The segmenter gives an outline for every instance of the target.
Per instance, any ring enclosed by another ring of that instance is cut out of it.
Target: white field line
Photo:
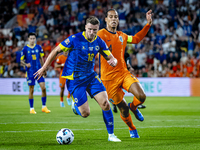
[[[141,127],[136,127],[139,128],[176,128],[174,127],[178,128],[182,128],[185,127],[185,128],[189,127],[196,128],[200,128],[200,125],[192,125],[194,126],[190,125],[182,125],[178,126],[155,126]],[[59,131],[57,130],[34,130],[30,131],[0,131],[0,133],[12,133],[27,132],[46,132]],[[107,130],[104,128],[98,128],[94,129],[70,129],[73,131],[89,130]],[[125,128],[115,128],[115,130],[118,129],[116,130],[120,129],[118,130],[124,129],[128,129],[127,127]]]
[[[60,124],[64,123],[62,124],[67,123],[65,124],[70,123],[92,123],[89,121],[67,121],[63,122],[10,122],[1,123],[0,121],[0,125],[2,124],[6,125],[9,124],[58,124],[60,123]],[[185,120],[181,119],[179,120],[145,120],[145,122],[150,122],[148,121],[153,122],[162,122],[160,121],[169,122],[181,122],[192,121],[192,122],[196,121],[200,121],[200,119],[189,119]],[[96,122],[100,122],[104,123],[103,120],[101,121],[94,121]],[[124,122],[122,121],[113,121],[116,122]]]

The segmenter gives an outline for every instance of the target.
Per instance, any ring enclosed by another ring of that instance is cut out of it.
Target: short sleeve
[[[62,51],[66,51],[65,52],[73,48],[74,46],[73,45],[73,41],[74,37],[73,39],[71,35],[70,37],[69,37],[60,43],[59,45]],[[73,34],[73,36],[74,36],[74,35]]]

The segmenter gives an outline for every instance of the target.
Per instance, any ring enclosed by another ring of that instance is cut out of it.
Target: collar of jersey
[[[104,29],[112,34],[116,34],[116,32],[112,32],[107,30],[107,28]]]
[[[35,43],[33,47],[32,47],[28,45],[30,44],[26,45],[30,48],[34,48],[36,44]]]
[[[97,36],[95,37],[93,41],[89,41],[86,36],[85,33],[85,31],[83,31],[82,34],[87,41],[91,43],[95,40],[96,40]]]

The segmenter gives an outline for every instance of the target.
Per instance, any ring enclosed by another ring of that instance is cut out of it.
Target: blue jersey
[[[33,74],[38,70],[41,68],[40,58],[44,56],[44,53],[42,47],[39,45],[34,45],[34,47],[32,48],[28,45],[24,47],[21,53],[21,60],[25,60],[25,63],[30,63],[31,65],[31,67],[29,68],[26,67],[27,75],[29,77],[33,77]]]
[[[107,46],[103,40],[100,37],[96,36],[94,40],[90,42],[86,37],[85,34],[85,32],[82,32],[78,33],[69,37],[59,44],[60,48],[64,51],[68,51],[69,49],[68,59],[66,60],[62,75],[62,77],[69,79],[69,80],[80,79],[80,80],[86,78],[91,75],[94,71],[95,57],[98,52],[104,56],[106,57],[110,55],[111,54]]]

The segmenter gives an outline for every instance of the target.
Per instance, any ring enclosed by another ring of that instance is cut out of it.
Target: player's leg
[[[129,108],[134,114],[137,120],[138,119],[139,121],[143,121],[144,119],[143,115],[141,113],[138,109],[137,106],[141,104],[145,101],[146,97],[146,96],[142,87],[139,82],[140,81],[129,72],[126,72],[124,75],[125,78],[124,79],[122,86],[123,88],[134,95],[134,97],[133,102],[128,104]]]
[[[60,107],[64,107],[63,97],[64,97],[65,81],[67,80],[65,78],[61,78],[60,76],[59,80],[60,84],[59,82],[60,90]]]
[[[140,111],[139,111],[137,107],[139,107],[137,106],[143,104],[146,99],[146,96],[142,87],[140,83],[139,82],[135,82],[133,83],[132,83],[129,89],[129,93],[130,92],[134,95],[133,102],[128,104],[130,109],[134,114],[136,118],[140,121],[143,121],[144,119],[144,118]]]
[[[36,113],[33,106],[34,106],[34,101],[33,97],[34,89],[35,81],[34,77],[28,77],[27,75],[27,83],[29,87],[29,100],[30,110],[30,114],[36,114]]]
[[[34,109],[34,101],[33,97],[34,89],[34,85],[30,85],[29,88],[29,100],[30,110],[30,114],[36,114],[35,110]]]
[[[63,100],[64,94],[64,89],[66,88],[62,87],[60,89],[60,107],[65,107],[64,104]]]
[[[94,97],[95,99],[102,109],[103,114],[103,118],[107,129],[108,135],[108,141],[119,142],[121,142],[121,140],[117,138],[114,134],[114,119],[112,111],[110,107],[106,90],[101,80],[100,80],[97,75],[92,81],[88,87],[87,86],[87,91],[92,98]]]
[[[68,105],[71,105],[72,101],[70,97],[70,92],[68,90],[67,100],[66,98]]]
[[[120,116],[122,120],[126,123],[129,128],[130,136],[132,138],[139,138],[139,134],[138,136],[137,130],[135,126],[132,121],[132,118],[129,112],[129,108],[124,98],[119,104],[117,104],[118,109],[119,107],[120,112]]]
[[[77,87],[74,91],[71,96],[72,96],[72,109],[74,113],[83,117],[84,118],[88,117],[90,114],[90,110],[89,105],[87,100],[86,87]]]
[[[49,113],[52,111],[48,110],[47,106],[46,105],[46,89],[44,79],[42,76],[38,81],[39,84],[41,88],[42,94],[41,100],[42,102],[42,112]]]
[[[119,142],[121,142],[121,140],[117,138],[114,134],[114,119],[112,111],[110,107],[110,105],[108,101],[108,97],[106,91],[104,91],[99,93],[94,96],[95,99],[98,103],[102,109],[103,117],[107,130],[108,134],[108,141]]]

